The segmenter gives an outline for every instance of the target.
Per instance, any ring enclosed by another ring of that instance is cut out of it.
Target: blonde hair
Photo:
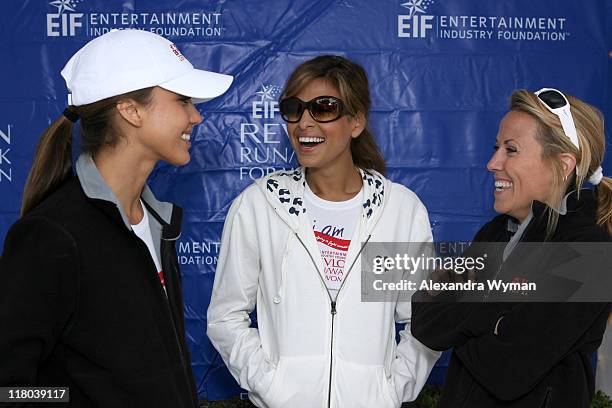
[[[564,93],[570,104],[579,142],[580,150],[575,146],[564,132],[559,118],[547,109],[535,94],[526,90],[516,90],[511,97],[510,110],[525,112],[535,119],[537,124],[536,139],[542,147],[542,158],[551,165],[553,177],[548,213],[547,238],[555,231],[558,220],[558,213],[552,210],[551,206],[557,208],[567,191],[575,190],[579,193],[585,181],[602,165],[605,149],[604,116],[594,107],[570,95]],[[597,188],[598,203],[597,208],[597,223],[612,234],[612,179],[604,176]],[[560,153],[568,153],[574,156],[576,160],[576,168],[572,176],[564,179],[562,162],[557,158]]]

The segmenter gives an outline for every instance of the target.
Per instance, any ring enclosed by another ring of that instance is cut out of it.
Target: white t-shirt
[[[135,225],[131,225],[134,232],[146,245],[148,249],[156,267],[159,277],[163,287],[165,288],[165,284],[164,280],[163,273],[159,259],[155,249],[150,228],[148,211],[141,201],[141,205],[143,209],[143,218],[139,223]]]
[[[354,197],[348,200],[339,202],[329,201],[323,199],[314,194],[306,182],[304,197],[304,204],[313,226],[313,231],[319,247],[321,256],[324,264],[323,279],[333,300],[335,299],[350,265],[344,265],[350,243],[362,209],[363,197],[363,189]]]

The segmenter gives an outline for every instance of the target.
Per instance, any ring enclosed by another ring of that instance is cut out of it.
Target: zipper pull
[[[336,301],[331,301],[331,314],[334,315],[336,314]]]

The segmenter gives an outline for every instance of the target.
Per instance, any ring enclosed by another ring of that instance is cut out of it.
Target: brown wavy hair
[[[337,89],[349,115],[363,114],[366,120],[366,126],[359,136],[351,140],[350,148],[353,161],[356,166],[364,170],[373,169],[384,175],[386,171],[386,166],[383,156],[369,127],[368,115],[371,104],[371,100],[367,75],[363,67],[343,57],[334,55],[322,55],[309,60],[299,65],[290,76],[286,83],[280,99],[297,95],[308,83],[315,79],[325,79]]]

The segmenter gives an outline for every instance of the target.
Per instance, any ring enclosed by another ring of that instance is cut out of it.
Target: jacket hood
[[[300,215],[306,213],[306,209],[303,204],[304,192],[306,180],[304,167],[300,167],[293,171],[287,171],[283,170],[272,173],[257,180],[256,183],[263,192],[268,202],[283,221],[294,231],[298,231]],[[362,216],[366,222],[366,231],[371,231],[381,214],[385,201],[385,196],[390,190],[389,186],[390,182],[379,173],[373,170],[365,170],[359,169],[363,182],[363,207]]]

